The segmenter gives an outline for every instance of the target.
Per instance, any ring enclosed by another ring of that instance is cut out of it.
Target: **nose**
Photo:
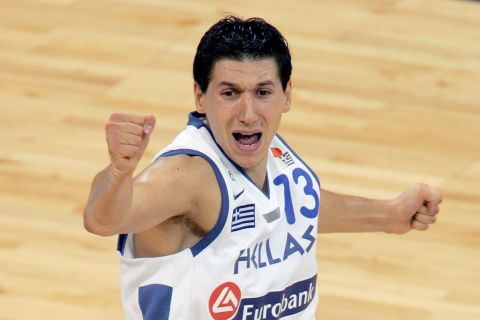
[[[243,124],[247,125],[251,125],[256,123],[258,119],[258,115],[257,112],[254,98],[250,95],[248,94],[244,94],[239,102],[240,102],[240,106],[239,119]]]

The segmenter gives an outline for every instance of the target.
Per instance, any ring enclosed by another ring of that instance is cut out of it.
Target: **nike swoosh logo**
[[[237,194],[235,194],[233,195],[234,199],[235,200],[236,200],[244,193],[245,189],[242,190],[242,191]]]

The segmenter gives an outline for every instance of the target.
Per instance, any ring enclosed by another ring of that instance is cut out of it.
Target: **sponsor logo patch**
[[[316,275],[313,277],[293,284],[281,291],[270,292],[263,296],[259,297],[242,299],[236,315],[231,320],[267,320],[278,319],[299,313],[306,309],[315,298],[316,286]]]
[[[293,158],[288,150],[284,152],[279,148],[277,147],[272,147],[271,149],[272,155],[273,153],[274,158],[281,162],[285,168],[294,164],[295,162]]]
[[[239,287],[235,283],[231,282],[226,282],[217,287],[210,295],[209,304],[209,308],[210,314],[214,320],[225,320],[229,319],[234,316],[238,309],[240,303],[241,297],[241,292]]]
[[[239,287],[234,282],[226,282],[220,285],[211,293],[209,301],[209,308],[211,317],[215,320],[265,320],[280,319],[287,316],[297,314],[307,309],[315,297],[316,289],[316,275],[311,278],[299,281],[279,291],[271,291],[262,296],[243,298]]]

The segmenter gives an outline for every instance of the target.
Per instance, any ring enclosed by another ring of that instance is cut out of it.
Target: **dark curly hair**
[[[226,58],[235,60],[274,58],[278,69],[278,74],[284,91],[292,73],[291,56],[287,41],[276,28],[262,19],[256,17],[247,19],[243,19],[233,16],[227,16],[216,23],[205,33],[198,45],[193,65],[193,75],[194,79],[199,85],[202,92],[206,92],[209,84],[212,70],[216,62],[221,59]]]

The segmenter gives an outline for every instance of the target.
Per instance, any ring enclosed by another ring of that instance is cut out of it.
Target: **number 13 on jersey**
[[[304,216],[308,218],[314,218],[318,215],[319,207],[319,196],[317,192],[313,187],[313,182],[310,174],[301,168],[295,168],[292,172],[293,184],[298,185],[302,179],[304,184],[303,191],[304,195],[308,198],[313,198],[314,202],[314,208],[309,208],[305,206],[300,206],[300,213]],[[294,224],[296,219],[295,216],[295,212],[292,199],[291,186],[291,181],[286,174],[281,174],[276,177],[272,182],[277,186],[283,186],[284,194],[285,211],[287,222],[290,224]]]

